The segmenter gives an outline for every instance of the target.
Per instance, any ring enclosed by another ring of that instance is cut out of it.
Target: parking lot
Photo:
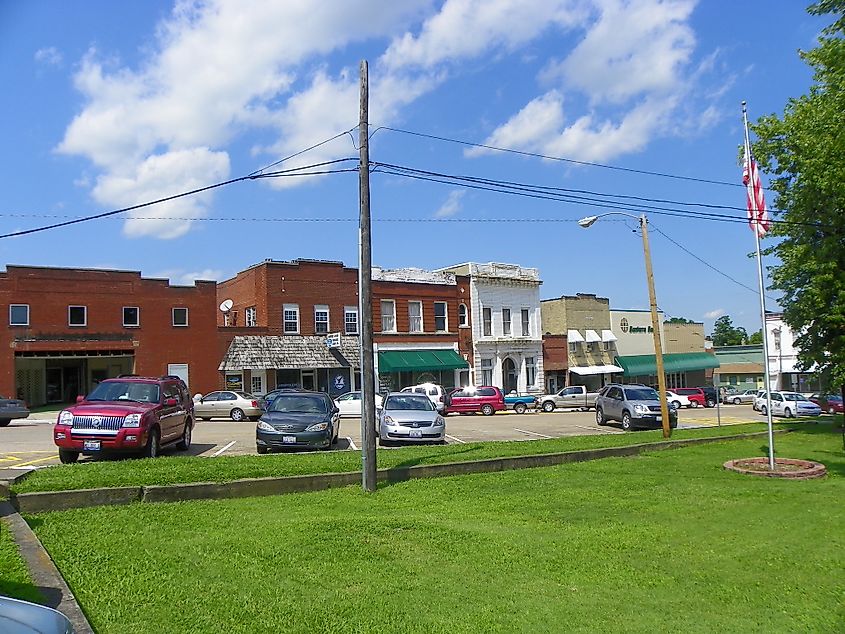
[[[500,412],[493,416],[451,414],[447,419],[447,443],[459,443],[486,441],[527,441],[577,435],[614,434],[624,433],[616,423],[600,428],[595,423],[595,412],[559,411],[551,413],[528,413],[520,415],[510,412]],[[58,463],[57,452],[52,440],[52,427],[56,413],[32,414],[28,419],[14,421],[8,426],[0,430],[0,470],[14,470],[40,468]],[[255,423],[215,419],[197,422],[193,436],[193,443],[189,454],[206,457],[255,454]],[[685,409],[680,412],[679,426],[716,426],[720,421],[724,425],[758,422],[766,420],[748,405],[723,405],[718,409]],[[339,441],[334,450],[359,450],[361,445],[360,420],[353,418],[342,418]],[[81,462],[94,460],[90,457],[82,457]],[[171,449],[164,453],[176,453]]]

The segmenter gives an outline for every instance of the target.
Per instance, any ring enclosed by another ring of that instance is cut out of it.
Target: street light
[[[669,438],[671,434],[668,405],[667,400],[663,357],[656,298],[647,229],[647,219],[645,214],[638,216],[622,212],[608,212],[597,215],[585,217],[578,221],[578,225],[586,229],[596,222],[599,218],[611,215],[622,215],[637,220],[640,224],[644,253],[652,322],[658,383],[658,389],[661,406],[661,419],[664,438]]]

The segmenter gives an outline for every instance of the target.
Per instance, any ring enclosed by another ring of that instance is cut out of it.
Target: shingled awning
[[[325,336],[298,336],[235,336],[217,370],[224,371],[279,369],[339,368],[345,367],[360,368],[360,352],[359,337],[343,336],[339,348],[328,348]]]

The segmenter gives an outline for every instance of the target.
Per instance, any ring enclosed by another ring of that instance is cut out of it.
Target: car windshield
[[[842,402],[843,398],[839,395],[828,395],[824,397],[827,401],[839,402]]]
[[[626,400],[636,401],[637,400],[659,400],[658,394],[653,388],[627,388],[625,390]]]
[[[325,414],[327,410],[326,407],[325,399],[319,396],[303,395],[278,395],[272,402],[267,411],[272,412],[295,413],[314,413]]]
[[[385,410],[407,410],[430,411],[435,410],[431,401],[427,396],[406,394],[389,396],[385,404]]]
[[[159,402],[159,386],[154,383],[147,383],[136,381],[107,381],[99,384],[88,396],[86,400],[91,401],[122,401],[126,400],[140,402]]]
[[[784,393],[783,395],[786,400],[791,401],[807,401],[808,399],[801,394],[797,393]]]

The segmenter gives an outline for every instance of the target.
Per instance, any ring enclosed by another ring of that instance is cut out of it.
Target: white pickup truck
[[[539,408],[545,412],[552,412],[557,408],[569,409],[576,408],[587,410],[594,408],[598,394],[594,392],[588,392],[586,386],[569,386],[556,393],[543,395],[538,398]]]

